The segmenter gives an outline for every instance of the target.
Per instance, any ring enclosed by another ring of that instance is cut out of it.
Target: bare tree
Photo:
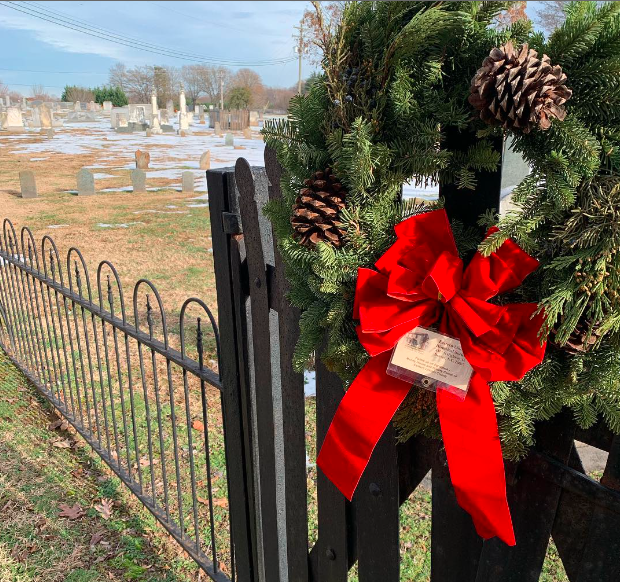
[[[126,83],[127,77],[127,69],[125,65],[121,63],[117,63],[109,68],[109,85],[112,87],[118,87],[124,91]]]
[[[233,77],[230,85],[235,88],[239,87],[246,88],[250,91],[252,98],[251,96],[250,106],[255,107],[262,107],[266,104],[265,89],[262,80],[259,74],[252,70],[247,68],[242,68],[237,71]]]
[[[129,101],[135,103],[149,103],[154,83],[154,71],[152,67],[146,66],[137,66],[126,71],[125,85],[123,89],[127,96]]]
[[[199,97],[205,92],[204,73],[205,65],[196,64],[183,66],[181,73],[182,80],[186,95],[193,106]]]
[[[169,67],[155,66],[153,71],[154,73],[154,77],[153,81],[158,97],[160,107],[164,107],[168,100],[176,101],[178,96],[179,82],[179,70],[174,67]]]
[[[526,13],[527,1],[523,0],[513,3],[508,9],[504,10],[497,15],[496,20],[497,27],[500,29],[504,29],[520,20],[527,20],[528,18]]]
[[[219,102],[220,92],[220,78],[222,79],[224,92],[226,95],[230,88],[230,84],[232,76],[231,71],[225,67],[203,66],[201,73],[203,89],[204,93],[209,100],[213,103]]]
[[[556,29],[563,24],[566,18],[564,8],[567,3],[567,0],[554,0],[538,3],[542,6],[536,12],[537,19],[538,19],[542,28],[547,34],[551,34]]]
[[[51,101],[55,98],[45,92],[44,86],[40,84],[33,84],[31,87],[31,94],[34,99],[38,100],[47,101]]]
[[[346,2],[342,1],[326,3],[313,2],[314,6],[314,10],[308,8],[304,13],[302,19],[302,24],[304,31],[303,37],[302,50],[307,53],[312,64],[319,64],[321,60],[324,47],[328,37],[335,31],[341,19]]]
[[[265,87],[265,103],[269,108],[270,110],[278,112],[285,112],[287,111],[290,99],[297,94],[297,87],[295,86],[289,88],[271,87]]]

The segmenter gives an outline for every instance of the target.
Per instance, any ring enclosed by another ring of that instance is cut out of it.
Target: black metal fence
[[[173,331],[169,325],[159,293],[152,283],[142,278],[134,287],[130,307],[126,303],[119,275],[113,265],[105,260],[98,265],[94,289],[83,257],[78,248],[69,249],[64,270],[56,245],[48,235],[43,238],[39,249],[29,228],[22,228],[19,239],[11,222],[4,220],[0,250],[0,346],[116,474],[213,580],[220,582],[249,579],[249,511],[246,499],[237,394],[223,386],[218,370],[219,338],[215,318],[205,303],[192,297],[183,303]]]

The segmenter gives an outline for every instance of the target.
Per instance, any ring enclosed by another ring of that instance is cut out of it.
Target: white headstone
[[[40,123],[42,129],[52,128],[52,113],[50,109],[47,105],[43,104],[39,107]]]
[[[169,116],[173,115],[174,113],[174,104],[172,100],[168,100],[166,106]]]
[[[11,100],[9,95],[7,94],[5,98],[6,108],[11,107]]]
[[[89,105],[88,106],[88,111],[89,111],[93,112],[97,110],[96,106],[94,101],[90,101]]]
[[[17,107],[8,107],[6,112],[6,116],[5,129],[15,131],[23,131],[24,128],[21,110]]]
[[[110,101],[104,101],[103,104],[103,110],[107,112],[112,110],[113,106],[112,102]]]
[[[81,105],[80,101],[76,101],[74,104],[74,111],[81,111]]]
[[[128,127],[128,121],[127,116],[125,113],[121,113],[117,115],[117,127]]]
[[[153,89],[151,96],[152,116],[151,133],[156,135],[163,133],[160,125],[158,104],[157,103],[157,95],[155,89]]]
[[[179,108],[180,112],[185,113],[187,113],[186,100],[185,94],[184,92],[184,88],[181,86],[180,94],[179,99]]]
[[[195,105],[194,108],[194,114],[196,115],[200,115],[200,113],[202,110],[202,109],[199,105]]]

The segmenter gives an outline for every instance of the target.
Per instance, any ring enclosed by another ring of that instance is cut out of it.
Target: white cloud
[[[65,52],[100,55],[116,59],[120,59],[125,57],[124,47],[66,28],[29,16],[12,13],[7,13],[10,9],[4,9],[0,21],[0,27],[14,29],[30,31],[36,39]]]

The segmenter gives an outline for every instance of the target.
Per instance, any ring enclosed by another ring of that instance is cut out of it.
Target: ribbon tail
[[[446,452],[451,479],[459,505],[471,515],[478,534],[486,540],[496,536],[511,546],[515,545],[515,538],[506,495],[505,471],[498,431],[496,414],[489,385],[479,374],[473,373],[467,396],[463,402],[445,390],[437,390],[437,404],[442,434]]]
[[[391,350],[371,358],[357,376],[342,399],[329,428],[317,459],[317,464],[332,483],[350,500],[369,461],[375,447],[395,413],[411,388],[411,384],[387,375],[386,371],[391,355]]]

